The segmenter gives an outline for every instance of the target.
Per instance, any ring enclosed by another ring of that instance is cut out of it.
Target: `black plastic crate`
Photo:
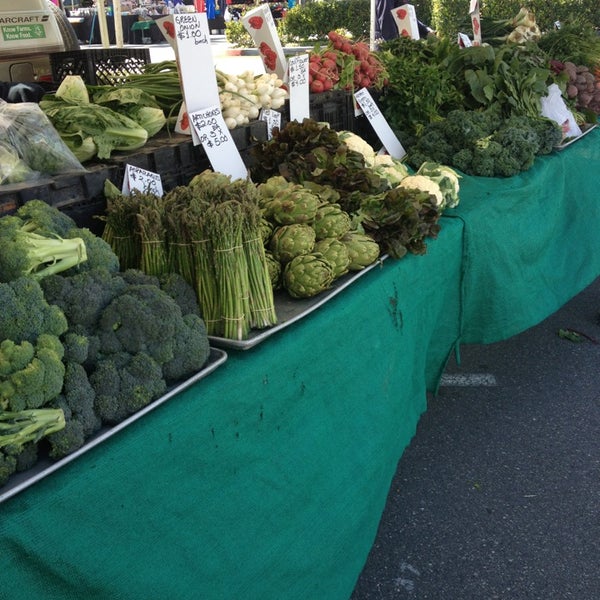
[[[141,149],[128,153],[114,152],[106,162],[117,166],[117,187],[121,188],[127,164],[161,175],[162,188],[166,192],[180,185],[187,185],[195,175],[210,167],[207,155],[201,145],[195,146],[190,135],[172,134],[164,131],[151,138]]]
[[[337,131],[352,130],[354,118],[353,98],[351,92],[343,90],[330,90],[330,91],[319,93],[310,93],[309,98],[309,115],[311,119],[321,122],[327,122],[331,128]],[[290,111],[289,100],[286,100],[285,106],[284,117],[282,120],[282,128],[290,119]]]
[[[85,227],[97,234],[101,232],[103,226],[101,221],[95,217],[103,214],[106,207],[104,192],[104,185],[107,179],[116,184],[116,166],[97,165],[87,168],[86,172],[80,172],[57,175],[51,178],[45,178],[30,182],[0,186],[0,214],[11,214],[28,201],[35,199],[44,201],[71,216],[79,227]]]
[[[68,75],[79,75],[87,85],[116,85],[123,82],[130,75],[143,73],[145,67],[150,61],[150,50],[146,48],[110,48],[94,49],[90,48],[74,51],[59,52],[50,54],[50,58],[53,81],[58,84]]]

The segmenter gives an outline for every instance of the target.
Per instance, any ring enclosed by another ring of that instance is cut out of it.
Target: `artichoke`
[[[332,266],[334,277],[336,279],[349,271],[350,259],[348,249],[345,243],[336,238],[327,238],[322,240],[317,241],[314,247],[313,252],[321,254]]]
[[[321,200],[309,190],[298,184],[278,191],[269,204],[268,209],[272,219],[280,225],[285,225],[297,223],[311,223],[315,218]]]
[[[321,184],[311,181],[303,181],[303,186],[308,189],[314,194],[318,196],[323,203],[335,203],[339,201],[341,196],[339,192],[333,187],[331,185]]]
[[[281,263],[275,259],[272,253],[267,250],[265,252],[265,261],[267,264],[267,268],[269,271],[269,276],[271,279],[271,284],[274,290],[278,290],[281,286]]]
[[[267,246],[271,238],[274,228],[273,224],[265,218],[261,217],[259,225],[260,233],[263,245]]]
[[[297,256],[308,253],[312,251],[316,240],[316,235],[314,230],[310,225],[304,224],[292,224],[281,226],[275,229],[270,241],[269,248],[276,260],[283,264],[287,263]]]
[[[314,296],[330,287],[334,279],[334,275],[332,267],[328,261],[319,254],[314,253],[310,253],[295,257],[285,266],[283,274],[283,286],[292,297],[297,298],[306,298]]]
[[[339,204],[323,204],[318,207],[313,225],[316,235],[317,240],[329,238],[340,238],[350,230],[351,226],[351,217],[347,212],[343,211]]]
[[[365,234],[353,231],[348,233],[340,239],[347,246],[350,262],[348,269],[352,271],[357,271],[362,269],[376,261],[380,253],[380,248],[377,242],[371,237]]]

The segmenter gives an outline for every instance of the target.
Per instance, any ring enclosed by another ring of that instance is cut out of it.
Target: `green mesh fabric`
[[[597,128],[563,150],[537,159],[533,168],[517,176],[505,179],[496,178],[464,177],[461,181],[460,206],[446,213],[449,218],[459,218],[465,223],[465,241],[463,307],[463,343],[490,343],[508,338],[540,322],[593,281],[600,273],[600,129]]]
[[[348,599],[374,539],[396,465],[426,406],[426,390],[434,389],[446,359],[458,337],[462,223],[448,219],[438,239],[429,242],[428,254],[383,263],[315,312],[252,349],[240,352],[232,351],[222,367],[79,458],[0,505],[1,596],[15,600],[142,600],[283,600]]]

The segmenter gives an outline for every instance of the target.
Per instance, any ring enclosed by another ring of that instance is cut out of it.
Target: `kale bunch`
[[[561,141],[562,133],[559,125],[548,118],[515,115],[504,119],[497,110],[454,110],[449,113],[445,119],[429,125],[415,144],[408,152],[407,161],[410,165],[418,169],[424,162],[433,161],[453,167],[467,174],[488,177],[509,177],[531,168],[537,156],[550,153]]]

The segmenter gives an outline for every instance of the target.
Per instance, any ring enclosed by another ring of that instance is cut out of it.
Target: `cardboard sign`
[[[214,171],[229,175],[234,179],[246,179],[248,175],[246,167],[231,135],[222,115],[220,104],[188,113],[193,128],[209,159]]]
[[[400,159],[405,156],[406,152],[377,105],[367,88],[362,88],[354,93],[354,95],[363,112],[369,121],[389,155],[395,158]]]
[[[266,122],[267,126],[267,139],[272,139],[273,135],[272,133],[274,128],[281,129],[281,119],[282,115],[279,111],[270,109],[262,109],[259,114],[259,120]]]
[[[122,188],[122,195],[130,195],[134,189],[143,193],[151,193],[161,197],[164,193],[160,174],[143,169],[133,165],[127,164],[125,170],[124,178]]]
[[[458,33],[458,37],[457,42],[458,42],[458,46],[462,48],[471,47],[472,45],[471,39],[466,34],[462,33]]]
[[[281,42],[279,38],[274,20],[268,4],[263,4],[245,13],[242,17],[242,23],[250,35],[261,56],[266,72],[271,73],[276,73],[280,79],[285,80],[287,72],[287,62]]]
[[[168,43],[175,52],[176,57],[177,59],[177,48],[175,27],[173,19],[173,15],[169,15],[162,18],[157,19],[154,21],[163,35],[163,36]]]
[[[470,14],[473,30],[473,45],[478,46],[482,44],[481,26],[480,11],[479,2],[476,0],[471,0],[470,7]]]
[[[410,4],[405,4],[396,8],[395,8],[390,11],[398,29],[399,35],[402,37],[409,37],[416,40],[420,39],[415,7]]]
[[[219,94],[210,42],[210,33],[206,13],[183,13],[170,16],[173,27],[171,39],[176,46],[176,54],[178,58],[178,66],[182,87],[183,95],[188,112],[194,111],[219,104]],[[196,136],[195,131],[191,129],[192,137],[195,145],[200,143]],[[167,21],[162,26],[166,27]]]
[[[288,82],[289,94],[290,120],[295,121],[302,122],[304,118],[310,118],[309,75],[309,57],[307,53],[290,58],[288,69]]]

